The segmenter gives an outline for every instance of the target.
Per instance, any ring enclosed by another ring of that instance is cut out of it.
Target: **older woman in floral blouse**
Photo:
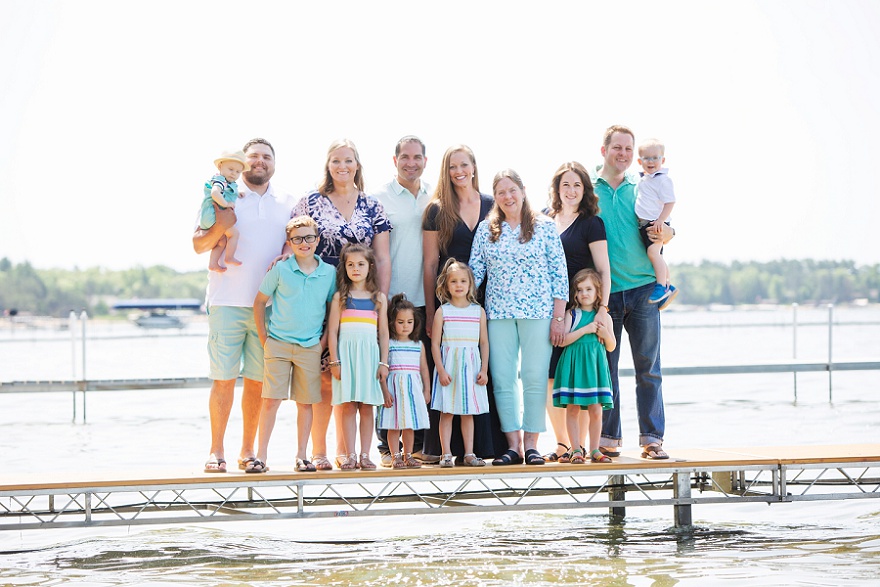
[[[561,344],[564,337],[563,318],[568,295],[568,276],[562,245],[553,221],[535,215],[528,203],[522,181],[516,172],[508,169],[498,173],[493,180],[494,206],[487,219],[480,223],[474,239],[470,262],[478,286],[486,279],[485,309],[487,314],[490,348],[490,368],[494,378],[496,406],[509,448],[493,465],[525,464],[538,465],[545,463],[537,449],[538,434],[546,429],[546,379],[553,345]],[[522,397],[516,392],[518,371],[521,379]]]

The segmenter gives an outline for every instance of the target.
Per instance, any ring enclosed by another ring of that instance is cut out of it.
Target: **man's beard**
[[[247,172],[243,173],[244,178],[246,179],[248,183],[254,186],[260,186],[264,185],[269,182],[269,178],[268,173],[264,170],[260,170],[260,175],[256,176],[251,172]]]

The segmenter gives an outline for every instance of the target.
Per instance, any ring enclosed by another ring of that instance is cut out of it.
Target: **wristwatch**
[[[565,317],[559,316],[555,317],[552,319],[558,322],[563,322],[564,318]]]

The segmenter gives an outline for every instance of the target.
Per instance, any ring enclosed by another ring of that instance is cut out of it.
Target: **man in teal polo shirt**
[[[336,270],[314,254],[319,240],[319,227],[310,216],[299,216],[290,220],[286,227],[288,243],[294,255],[273,265],[264,278],[254,301],[254,315],[259,337],[264,349],[264,369],[262,399],[259,427],[259,443],[256,460],[245,470],[249,473],[262,473],[268,471],[266,463],[269,441],[281,402],[291,397],[297,403],[297,471],[315,471],[315,466],[305,456],[312,423],[312,404],[321,402],[321,352],[327,341],[323,336],[323,328],[328,306],[336,290]],[[272,308],[267,331],[265,325],[266,303],[271,300]]]
[[[660,322],[659,305],[648,303],[656,281],[652,265],[641,240],[635,208],[637,182],[625,173],[633,161],[635,139],[632,131],[625,126],[611,126],[606,131],[601,152],[604,160],[594,180],[594,190],[599,200],[600,216],[605,224],[612,283],[608,311],[614,323],[615,338],[620,342],[623,329],[628,333],[636,377],[636,395],[642,457],[652,459],[668,459],[662,447],[665,426],[660,355]],[[608,354],[614,407],[604,412],[600,451],[609,456],[618,456],[622,440],[618,368],[620,344]],[[672,229],[664,224],[663,234],[656,236],[666,242],[672,237]]]

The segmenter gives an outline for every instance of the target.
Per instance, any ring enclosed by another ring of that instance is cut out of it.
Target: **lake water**
[[[624,524],[611,524],[599,509],[587,514],[571,512],[495,513],[228,523],[206,525],[0,532],[0,585],[430,585],[610,585],[631,586],[712,585],[876,585],[880,576],[880,500],[786,504],[694,505],[694,532],[682,534],[672,530],[672,508],[628,508]],[[208,449],[207,389],[88,393],[88,423],[71,423],[71,393],[0,394],[0,454],[6,471],[26,473],[103,471],[201,465]],[[664,388],[667,413],[666,449],[675,457],[675,448],[873,443],[880,441],[880,371],[833,373],[833,402],[828,402],[828,374],[799,374],[798,401],[794,401],[792,374],[666,377]],[[665,366],[782,362],[793,358],[791,308],[771,311],[664,312],[663,359]],[[96,378],[203,376],[206,368],[204,323],[193,323],[180,333],[144,334],[125,324],[88,324],[87,377]],[[0,329],[0,380],[70,379],[83,358],[72,355],[69,333]],[[833,354],[834,360],[880,360],[880,308],[834,309]],[[797,358],[820,362],[828,357],[828,312],[826,308],[798,309]],[[284,404],[270,446],[270,461],[289,467],[293,460],[295,409]],[[622,379],[624,438],[632,449],[637,438],[632,379]],[[227,456],[235,454],[242,423],[234,411],[227,433]],[[547,451],[555,442],[548,433],[540,441]]]

